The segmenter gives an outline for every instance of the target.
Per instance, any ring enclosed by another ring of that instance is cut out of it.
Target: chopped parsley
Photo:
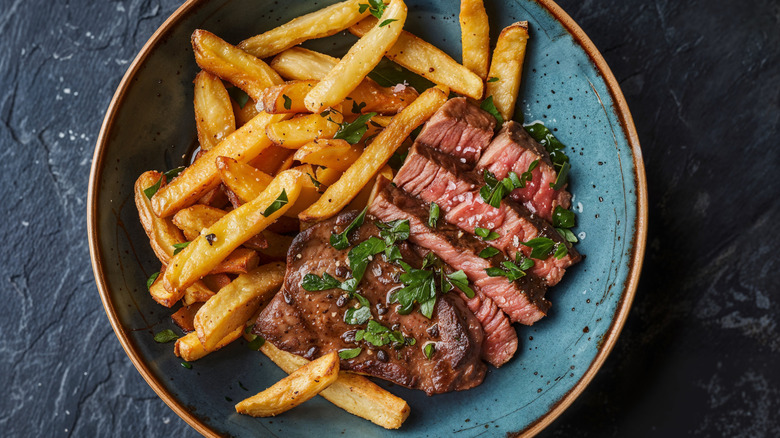
[[[338,354],[340,359],[348,360],[356,357],[362,352],[362,348],[358,347],[357,348],[347,349],[343,349],[339,350]]]
[[[184,243],[179,243],[173,244],[174,249],[173,254],[174,256],[178,254],[191,243],[189,242],[182,242]]]
[[[366,329],[357,330],[355,334],[355,341],[364,341],[377,347],[388,345],[391,345],[396,348],[400,348],[408,344],[412,345],[404,336],[402,332],[396,330],[392,330],[382,325],[374,320],[369,320]]]
[[[527,269],[533,266],[533,260],[530,264],[525,261],[528,259],[524,259],[519,266],[514,262],[510,261],[505,261],[501,263],[501,267],[493,267],[485,269],[487,274],[492,277],[497,277],[501,276],[505,277],[510,281],[514,281],[525,276]]]
[[[535,160],[529,164],[528,170],[524,172],[519,176],[514,172],[509,172],[508,176],[499,181],[495,175],[486,169],[483,174],[483,178],[485,182],[485,186],[480,189],[480,195],[486,203],[498,209],[502,200],[511,193],[514,189],[526,187],[526,183],[532,181],[532,171],[539,165],[539,160]]]
[[[238,104],[242,110],[246,104],[249,100],[249,95],[239,88],[234,86],[228,89],[228,92],[231,98]]]
[[[479,227],[475,227],[475,234],[480,237],[485,241],[491,241],[496,239],[501,236],[498,233],[488,229]]]
[[[349,247],[348,234],[362,225],[364,221],[365,215],[367,211],[367,206],[341,233],[336,234],[332,233],[330,237],[330,242],[331,246],[339,250],[343,250]]]
[[[522,242],[522,244],[533,249],[529,257],[542,260],[545,259],[554,251],[554,257],[557,259],[561,259],[568,254],[568,249],[564,243],[555,243],[553,240],[546,237],[538,237],[526,242]]]
[[[292,102],[291,98],[286,95],[283,94],[282,96],[283,100],[283,105],[286,110],[290,110],[291,108]]]
[[[155,280],[159,277],[160,273],[159,271],[154,273],[147,279],[147,289],[150,289]]]
[[[360,325],[365,323],[371,318],[371,314],[370,307],[362,305],[357,308],[349,308],[345,313],[344,320],[347,324],[354,325]],[[355,294],[359,296],[364,299],[362,296]]]
[[[565,145],[561,143],[545,125],[539,122],[524,127],[529,134],[537,141],[544,146],[549,153],[555,169],[557,173],[557,179],[550,185],[556,190],[560,190],[566,184],[568,173],[571,167],[569,161],[569,157],[564,153]]]
[[[258,335],[254,335],[254,338],[248,343],[248,347],[252,350],[257,351],[264,345],[265,341],[263,337]]]
[[[431,202],[429,210],[428,226],[432,228],[436,228],[437,224],[440,214],[440,208],[437,203]]]
[[[160,343],[166,343],[177,340],[180,337],[176,333],[169,329],[165,329],[155,334],[154,337],[155,342]]]
[[[433,271],[429,270],[413,268],[404,262],[400,262],[405,272],[399,276],[405,287],[391,294],[390,303],[399,303],[398,313],[403,315],[411,313],[414,308],[415,303],[419,303],[419,310],[426,318],[431,319],[436,300],[436,283]]]
[[[462,291],[468,298],[473,298],[475,295],[474,291],[468,285],[468,279],[466,275],[462,269],[457,271],[446,275],[447,281],[444,281],[444,277],[442,277],[442,284],[447,284],[448,283]],[[443,292],[446,286],[442,286]]]
[[[326,272],[320,277],[311,273],[306,274],[301,284],[304,290],[311,292],[335,289],[350,290],[351,283],[345,282],[341,282]]]
[[[144,188],[144,193],[148,199],[152,199],[152,198],[156,193],[159,189],[162,183],[163,176],[161,176],[155,184],[145,189]]]
[[[572,243],[578,242],[578,240],[574,233],[569,229],[575,226],[576,218],[574,212],[564,209],[559,205],[555,207],[552,218],[554,227],[565,240]]]
[[[368,9],[371,14],[378,19],[381,18],[387,6],[386,6],[382,0],[366,0],[369,2],[366,4],[359,4],[359,12],[362,14]]]
[[[181,166],[167,171],[162,174],[166,177],[166,181],[169,182],[177,177],[181,172],[185,170],[185,166]]]
[[[273,201],[269,207],[261,214],[266,217],[267,217],[278,211],[280,208],[288,203],[288,198],[286,193],[286,189],[283,189],[282,191],[275,201]]]
[[[479,252],[479,257],[484,258],[490,258],[500,253],[501,252],[497,249],[493,247],[488,247]]]
[[[429,343],[424,346],[423,351],[427,359],[431,359],[435,353],[435,343]]]
[[[363,111],[361,110],[367,106],[366,102],[362,102],[358,104],[357,101],[353,100],[352,105],[352,110],[351,108],[352,113],[357,114],[359,114]]]
[[[351,144],[358,143],[366,132],[368,128],[367,124],[371,118],[378,114],[374,112],[363,114],[350,123],[341,123],[337,133],[332,137],[335,139],[342,139]]]
[[[383,27],[395,21],[399,21],[396,19],[388,19],[383,21],[382,21],[380,25],[379,23],[379,27]]]
[[[373,236],[353,247],[348,254],[349,264],[352,271],[353,278],[358,285],[362,279],[368,264],[372,259],[372,257],[386,250],[385,242],[381,239]]]
[[[410,234],[410,227],[409,220],[396,220],[386,223],[377,222],[376,225],[380,230],[380,234],[386,246],[385,253],[386,258],[390,261],[399,260],[401,257],[400,252],[396,246],[394,246],[397,241],[402,241],[408,239]]]
[[[188,369],[192,369],[192,365],[190,363],[186,362],[181,362],[181,366]]]
[[[496,107],[493,100],[493,96],[492,95],[488,97],[481,103],[480,108],[494,116],[497,122],[497,127],[500,127],[504,123],[504,119]]]
[[[497,77],[489,77],[486,82],[490,83],[499,81],[499,78]]]

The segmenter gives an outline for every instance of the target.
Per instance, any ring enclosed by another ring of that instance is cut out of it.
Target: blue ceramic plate
[[[545,0],[486,1],[494,40],[498,30],[516,21],[528,20],[530,35],[518,110],[527,122],[541,119],[567,145],[572,164],[571,189],[578,218],[579,250],[588,257],[547,294],[553,305],[550,315],[532,327],[517,327],[521,345],[515,358],[500,370],[491,369],[482,385],[467,392],[426,397],[422,392],[396,387],[388,388],[409,402],[413,412],[400,431],[388,431],[349,414],[318,397],[274,419],[257,419],[235,414],[234,403],[277,382],[285,374],[261,354],[248,350],[243,340],[194,363],[192,369],[183,369],[170,344],[156,344],[152,333],[171,327],[168,310],[151,301],[144,280],[159,268],[138,219],[133,200],[133,184],[138,175],[149,169],[167,170],[182,164],[182,156],[195,140],[192,81],[197,71],[190,46],[190,33],[201,27],[233,42],[267,30],[294,17],[320,8],[333,1],[287,2],[256,0],[187,1],[153,36],[130,67],[109,107],[95,152],[89,194],[89,237],[95,276],[108,315],[118,337],[141,374],[167,404],[197,430],[206,435],[258,436],[263,435],[301,436],[347,434],[354,436],[431,436],[464,437],[511,433],[533,435],[557,417],[587,385],[613,346],[630,307],[644,253],[647,205],[644,172],[633,122],[618,85],[599,53],[582,31],[556,4]],[[408,29],[460,59],[458,1],[409,0]],[[342,56],[355,37],[342,35],[312,42],[309,47]]]

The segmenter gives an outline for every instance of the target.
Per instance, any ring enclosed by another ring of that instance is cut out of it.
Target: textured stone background
[[[778,139],[780,64],[780,6],[773,0],[655,0],[563,0],[560,4],[582,26],[605,56],[627,96],[642,142],[650,190],[650,232],[644,272],[632,313],[615,350],[589,388],[543,435],[573,437],[610,436],[780,436],[780,316],[776,308],[780,301],[780,263],[772,248],[780,243],[774,222],[780,217]],[[3,250],[0,260],[3,303],[0,307],[0,428],[3,436],[195,436],[194,432],[159,400],[134,369],[111,330],[94,285],[87,245],[85,206],[90,159],[105,109],[126,67],[151,34],[179,5],[174,0],[92,1],[0,0],[0,164]]]

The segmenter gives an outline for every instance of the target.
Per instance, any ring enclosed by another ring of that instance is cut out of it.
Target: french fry
[[[217,76],[202,70],[196,77],[194,83],[194,108],[199,144],[202,150],[208,150],[215,146],[236,129],[236,122],[230,97],[222,82]]]
[[[181,229],[188,241],[192,241],[200,235],[202,231],[210,227],[225,215],[226,211],[204,205],[196,204],[176,213],[173,218],[174,224]],[[252,249],[259,250],[267,248],[268,244],[263,234],[258,234],[244,243],[245,246]]]
[[[259,263],[259,257],[256,251],[248,248],[237,248],[208,273],[209,275],[222,274],[244,274],[257,267]]]
[[[268,247],[258,251],[265,256],[269,259],[274,260],[285,260],[288,251],[293,241],[293,237],[281,234],[275,233],[269,230],[264,230],[263,234],[268,243]]]
[[[186,307],[196,302],[206,302],[214,293],[201,281],[197,281],[183,291],[177,291],[171,292],[166,289],[163,284],[163,277],[165,270],[165,266],[163,266],[158,276],[149,288],[150,296],[159,304],[169,308],[174,306],[181,299]]]
[[[296,18],[281,26],[243,41],[237,47],[259,58],[267,58],[311,39],[321,38],[333,35],[349,27],[368,15],[368,10],[359,11],[360,5],[365,0],[348,0]]]
[[[323,185],[327,187],[331,185],[337,181],[341,176],[343,172],[336,170],[332,168],[318,167],[316,171],[316,179]]]
[[[375,187],[378,179],[383,177],[391,181],[393,177],[393,170],[389,165],[385,165],[374,177],[367,185],[362,188],[358,194],[348,205],[344,210],[363,210],[366,206],[371,204],[375,195]]]
[[[249,162],[250,165],[267,174],[274,175],[281,164],[289,157],[293,155],[294,151],[282,147],[274,144],[273,144],[261,152],[256,158]]]
[[[217,187],[207,192],[196,201],[198,205],[199,204],[217,208],[220,208],[226,205],[229,201],[225,192],[224,187],[225,186],[219,185]]]
[[[209,351],[204,348],[199,339],[196,332],[191,332],[175,341],[174,354],[179,357],[188,362],[195,361],[209,354],[210,352],[218,350],[234,341],[240,337],[244,328],[241,327],[232,332],[222,340],[219,343],[213,350]]]
[[[481,99],[484,91],[484,85],[481,78],[463,65],[459,64],[443,51],[410,33],[403,30],[394,46],[384,54],[387,58],[424,77],[439,85],[445,86],[458,93],[474,99]],[[376,18],[368,17],[350,28],[350,32],[359,37],[366,34],[377,22]]]
[[[339,358],[336,352],[331,352],[299,368],[266,390],[242,401],[235,405],[236,412],[257,417],[265,417],[278,415],[314,397],[337,380],[339,376]]]
[[[294,159],[302,163],[305,163],[332,168],[339,171],[346,171],[357,159],[361,154],[363,150],[361,147],[349,144],[346,140],[322,138],[303,145],[294,155]]]
[[[306,106],[312,113],[318,113],[343,101],[360,83],[365,77],[379,62],[383,54],[394,45],[402,31],[407,15],[407,8],[403,0],[392,0],[383,13],[381,23],[370,30],[353,45],[348,52],[339,62],[309,93],[305,99]]]
[[[469,69],[483,79],[487,79],[489,65],[490,47],[489,24],[488,17],[482,0],[461,0],[459,18],[461,29],[462,52],[463,66]]]
[[[198,310],[202,305],[202,303],[194,303],[194,304],[182,307],[171,315],[171,318],[176,325],[184,332],[191,332],[195,330],[193,323],[194,322],[194,318]]]
[[[243,202],[248,202],[252,200],[268,186],[273,179],[273,177],[247,164],[240,163],[234,159],[227,157],[217,157],[216,162],[220,177],[223,183],[231,190],[238,195]]]
[[[261,101],[264,111],[272,114],[283,113],[303,113],[308,112],[304,103],[304,99],[307,94],[317,83],[317,81],[291,81],[284,84],[270,87],[265,90]]]
[[[202,196],[218,186],[221,182],[215,160],[220,156],[233,158],[240,162],[245,163],[255,158],[272,143],[265,134],[265,129],[269,124],[286,119],[291,116],[284,114],[273,115],[261,113],[248,123],[235,131],[216,146],[208,151],[182,172],[178,177],[158,191],[152,199],[153,211],[160,217],[170,216],[180,209],[193,204]]]
[[[505,120],[511,120],[514,112],[520,85],[527,42],[529,37],[527,21],[515,23],[503,29],[498,38],[493,54],[492,62],[488,77],[498,79],[487,83],[486,92],[486,97],[493,96],[493,102],[496,108]]]
[[[350,111],[352,107],[360,107],[360,112],[364,113],[375,112],[382,114],[395,114],[410,104],[419,94],[411,87],[406,87],[398,90],[394,87],[382,87],[369,78],[364,78],[345,100],[354,102],[351,104],[345,101],[345,110]],[[309,83],[314,80],[320,80],[326,77],[329,71],[338,64],[339,59],[321,53],[298,47],[294,47],[281,53],[271,62],[271,66],[286,78]],[[292,96],[288,95],[293,101],[293,105],[297,105],[295,100]]]
[[[154,252],[161,263],[167,264],[173,256],[173,253],[175,249],[173,245],[185,242],[184,237],[181,232],[169,218],[160,218],[153,212],[151,201],[143,191],[149,188],[160,182],[161,187],[164,186],[164,178],[161,173],[153,171],[147,171],[138,178],[134,186],[134,197],[141,224],[149,239],[151,247]]]
[[[301,192],[297,200],[284,214],[284,216],[297,219],[298,214],[305,209],[318,200],[322,193],[313,180],[315,173],[313,167],[309,164],[303,164],[293,169],[299,171],[304,175]]]
[[[310,114],[271,124],[266,128],[266,134],[271,141],[280,146],[290,149],[297,149],[306,144],[320,138],[330,138],[334,136],[338,130],[343,119],[340,113],[332,111],[327,114]]]
[[[387,162],[395,151],[411,133],[415,129],[433,115],[435,111],[445,103],[448,97],[449,91],[438,87],[433,87],[425,91],[410,105],[393,118],[390,124],[379,134],[375,138],[360,156],[344,173],[341,178],[329,187],[317,202],[299,215],[299,219],[304,222],[316,222],[332,217],[348,204]]]
[[[256,104],[253,100],[249,99],[242,108],[236,101],[231,100],[232,105],[236,123],[236,128],[239,128],[245,124],[250,120],[259,114],[259,112],[256,107]]]
[[[249,272],[238,276],[228,285],[223,288],[203,305],[197,313],[194,319],[194,326],[200,340],[206,350],[213,350],[223,338],[238,328],[243,328],[248,319],[281,288],[285,271],[285,263],[276,262],[257,267]]]
[[[194,282],[194,284],[187,288],[181,300],[186,307],[195,303],[205,302],[214,295],[214,291],[201,281]],[[160,289],[165,290],[165,288],[161,285]]]
[[[279,174],[263,192],[253,200],[230,212],[205,231],[173,258],[167,268],[163,277],[163,283],[166,289],[172,293],[185,289],[208,273],[235,249],[253,236],[261,232],[285,212],[297,199],[301,190],[304,176],[298,171],[289,170]],[[266,216],[264,212],[273,207],[284,191],[288,201]],[[209,239],[205,236],[212,234],[213,238]]]
[[[208,275],[203,278],[202,281],[210,290],[214,291],[218,291],[230,283],[231,279],[228,275],[224,274],[211,274],[213,275]]]
[[[207,31],[199,29],[193,32],[191,39],[192,46],[195,54],[196,63],[203,69],[216,75],[244,91],[256,102],[260,99],[265,88],[282,83],[281,77],[263,61],[229,44],[215,35]]]
[[[385,390],[364,377],[340,370],[337,380],[319,394],[330,402],[352,414],[365,419],[387,429],[398,429],[409,415],[410,409],[407,402]],[[265,342],[259,349],[285,372],[289,374],[310,362],[306,359],[284,351],[277,348],[269,342]]]

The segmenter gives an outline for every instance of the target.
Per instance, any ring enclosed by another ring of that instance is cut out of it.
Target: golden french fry
[[[172,322],[185,332],[191,332],[195,330],[194,325],[194,318],[197,312],[202,305],[203,304],[199,302],[191,305],[182,306],[182,307],[171,315]]]
[[[426,78],[439,85],[443,85],[460,94],[475,99],[481,99],[483,94],[484,86],[482,79],[463,65],[459,64],[443,51],[410,33],[403,30],[394,46],[384,54],[387,58]],[[350,28],[350,32],[358,36],[365,35],[378,21],[372,17],[368,17]]]
[[[266,128],[266,133],[269,139],[278,145],[290,149],[297,149],[306,144],[311,142],[316,139],[333,137],[338,130],[343,119],[340,112],[332,111],[328,113],[318,114],[310,114],[271,124]]]
[[[215,35],[207,31],[199,29],[192,33],[191,41],[197,63],[201,68],[214,74],[236,86],[245,92],[256,102],[260,99],[265,88],[282,83],[281,77],[263,61],[229,44]]]
[[[224,206],[228,203],[228,199],[223,186],[220,185],[215,188],[207,192],[197,200],[197,204],[209,206],[211,207],[220,208]]]
[[[385,165],[374,177],[370,182],[363,187],[357,195],[348,205],[344,210],[363,210],[366,206],[371,204],[376,194],[374,189],[378,180],[383,177],[391,181],[393,177],[393,170],[389,165]]]
[[[164,178],[161,173],[153,171],[147,171],[138,178],[134,186],[134,197],[141,224],[149,239],[152,249],[161,263],[167,264],[173,256],[173,253],[175,249],[173,245],[185,242],[184,237],[181,232],[169,218],[160,218],[153,212],[151,200],[145,195],[144,190],[148,189],[159,182],[162,188],[165,184]]]
[[[312,398],[336,381],[339,375],[339,358],[336,352],[331,352],[301,367],[266,390],[240,402],[235,407],[237,412],[257,417],[265,417],[277,415],[295,407]]]
[[[385,390],[364,377],[340,370],[337,380],[319,394],[335,405],[354,415],[368,420],[387,429],[398,429],[409,415],[410,409],[407,402]],[[289,374],[310,362],[306,359],[284,351],[277,348],[269,342],[265,342],[260,349],[269,358],[284,371]]]
[[[250,165],[267,174],[273,175],[284,161],[289,157],[293,155],[294,151],[282,147],[274,144],[273,144],[261,152],[255,159],[254,159],[249,162]]]
[[[234,341],[240,337],[243,331],[244,327],[240,327],[232,332],[218,343],[218,344],[213,350],[209,351],[204,348],[199,339],[196,332],[191,332],[175,341],[174,354],[179,357],[188,362],[197,360],[205,356],[211,352],[218,350]]]
[[[194,319],[194,326],[200,340],[206,350],[213,350],[222,339],[238,328],[243,328],[248,319],[281,288],[285,271],[285,263],[275,262],[260,266],[247,273],[238,276],[228,285],[223,288],[203,305],[197,313]]]
[[[347,170],[357,159],[361,154],[363,150],[361,147],[349,144],[347,141],[339,139],[324,139],[315,140],[302,146],[294,155],[294,159],[302,163],[306,163],[335,169],[343,172]]]
[[[301,193],[300,194],[297,200],[284,214],[286,217],[297,218],[298,214],[305,209],[318,200],[322,193],[316,183],[314,178],[315,172],[313,168],[310,164],[303,164],[292,169],[299,171],[304,175]]]
[[[256,108],[256,104],[253,100],[249,99],[242,108],[238,102],[231,100],[232,105],[236,123],[236,128],[239,128],[245,124],[250,120],[259,114],[259,112]]]
[[[187,241],[191,241],[198,237],[202,230],[206,229],[215,223],[227,213],[223,210],[205,205],[200,204],[196,204],[179,211],[173,216],[173,222],[178,228],[182,230]]]
[[[197,303],[205,302],[214,295],[214,291],[202,281],[198,281],[186,289],[184,295],[181,299],[185,306],[188,306]],[[163,289],[159,292],[166,290],[161,284],[159,289]]]
[[[171,292],[166,289],[163,284],[163,277],[165,270],[164,265],[158,276],[149,288],[150,296],[159,304],[169,308],[174,306],[180,300],[184,301],[184,305],[190,305],[196,302],[204,302],[214,294],[202,281],[197,281],[183,291],[177,291]]]
[[[259,58],[267,58],[311,39],[321,38],[333,35],[349,27],[368,15],[368,10],[359,13],[360,3],[365,0],[348,0],[296,18],[285,24],[276,28],[243,41],[237,47]]]
[[[364,113],[375,112],[382,114],[395,114],[410,104],[419,94],[411,87],[382,87],[369,78],[365,78],[360,83],[347,97],[345,103],[345,110],[354,113],[360,112]],[[319,80],[325,78],[329,71],[338,64],[339,59],[320,53],[298,47],[294,47],[281,53],[272,61],[271,66],[278,71],[285,78],[303,81]],[[295,98],[288,95],[296,105]],[[359,107],[359,111],[353,111]]]
[[[222,274],[244,274],[257,267],[259,263],[259,257],[257,251],[247,248],[237,248],[208,273],[209,275]]]
[[[373,122],[384,128],[385,127],[387,127],[392,120],[392,116],[386,116],[378,115],[371,118],[371,122]]]
[[[270,87],[265,90],[261,101],[264,111],[272,114],[281,113],[303,113],[308,112],[304,103],[304,99],[307,94],[317,83],[317,81],[291,81],[283,84]]]
[[[231,278],[226,274],[214,274],[212,275],[208,275],[203,278],[202,281],[210,290],[214,291],[218,291],[227,285],[231,282]]]
[[[172,259],[163,276],[163,283],[166,289],[172,292],[183,290],[207,274],[239,246],[266,228],[284,213],[297,199],[301,190],[304,176],[298,171],[289,170],[279,174],[263,192],[253,200],[230,212],[192,241]],[[281,203],[282,194],[286,195],[287,203]]]
[[[501,31],[495,47],[489,74],[490,79],[486,87],[486,97],[493,96],[493,102],[499,112],[505,120],[512,120],[519,90],[527,42],[529,37],[527,20],[510,25]]]
[[[433,113],[447,101],[449,91],[438,87],[434,87],[425,91],[410,105],[393,118],[390,124],[379,134],[375,138],[360,156],[344,173],[341,178],[329,187],[317,202],[299,215],[299,219],[304,222],[320,221],[334,216],[356,196],[360,191],[387,162],[395,151],[411,133],[415,129],[433,115]]]
[[[407,16],[407,8],[403,0],[392,0],[382,15],[382,22],[370,30],[353,45],[348,52],[339,62],[309,93],[305,99],[306,106],[311,112],[318,113],[343,101],[360,83],[365,77],[379,62],[385,52],[393,46],[401,32]]]
[[[216,162],[220,177],[223,183],[232,191],[244,202],[249,202],[264,190],[270,183],[273,179],[273,177],[247,164],[241,163],[229,157],[217,157]]]
[[[217,76],[202,70],[196,77],[194,83],[194,108],[199,144],[202,150],[208,150],[215,146],[236,129],[236,122],[230,97],[222,82]]]
[[[293,155],[289,155],[287,158],[280,163],[277,169],[274,173],[274,175],[277,175],[282,172],[291,169],[294,159],[293,160]]]
[[[337,181],[341,176],[343,172],[330,168],[322,167],[318,167],[316,171],[316,178],[323,186],[327,187],[331,185]]]
[[[459,18],[461,29],[462,52],[463,66],[467,68],[479,76],[483,80],[487,78],[489,64],[490,48],[489,23],[487,14],[482,0],[461,0]]]
[[[233,158],[240,162],[245,163],[255,158],[272,143],[265,134],[265,129],[269,124],[286,119],[291,116],[286,114],[271,115],[265,113],[261,113],[204,154],[182,172],[178,177],[158,191],[152,199],[153,210],[160,217],[170,216],[180,209],[194,204],[199,198],[218,186],[221,182],[216,163],[216,157],[223,156]]]

